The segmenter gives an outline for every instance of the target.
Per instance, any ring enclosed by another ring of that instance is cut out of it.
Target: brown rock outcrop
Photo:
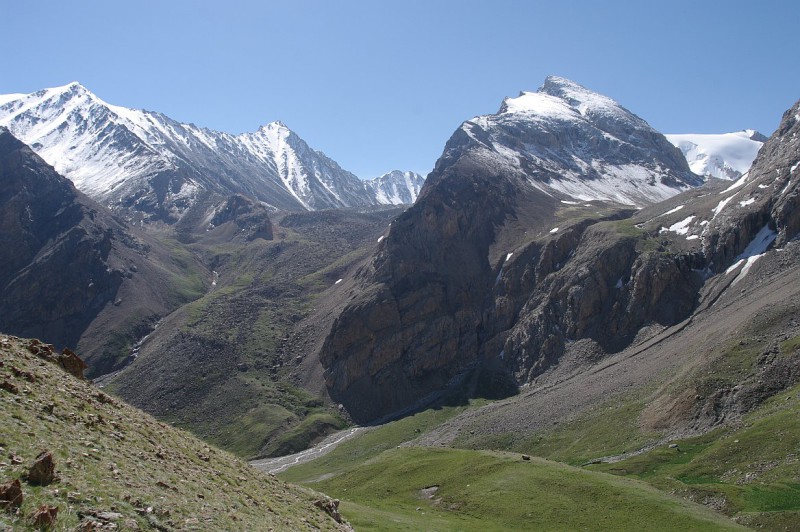
[[[58,364],[68,373],[82,380],[84,379],[84,370],[88,367],[86,363],[72,351],[68,348],[64,348],[61,354],[57,358]]]
[[[33,526],[40,529],[49,530],[55,525],[59,508],[43,504],[34,512],[30,519]]]
[[[0,485],[0,508],[7,510],[12,510],[20,507],[24,501],[24,497],[21,485],[18,479],[14,479]]]
[[[55,478],[55,465],[52,452],[48,451],[44,451],[37,456],[28,473],[27,478],[27,482],[33,485],[46,486],[53,482]]]

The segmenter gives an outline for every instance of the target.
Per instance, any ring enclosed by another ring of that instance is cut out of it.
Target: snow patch
[[[740,201],[739,204],[742,208],[743,207],[753,204],[755,201],[754,197],[743,201]]]
[[[731,196],[731,197],[721,200],[716,207],[712,210],[714,219],[717,216],[733,198],[735,196]]]
[[[343,280],[342,278],[338,279],[334,284],[336,285],[340,284]]]
[[[684,205],[680,205],[664,213],[659,216],[660,217],[672,214],[677,212],[684,208]]]
[[[740,259],[751,257],[759,254],[763,254],[777,237],[777,233],[770,228],[768,223],[759,231],[745,249],[739,256]]]
[[[506,256],[505,261],[507,261],[513,256],[513,252],[509,252]]]
[[[377,243],[379,243],[383,241],[385,237],[385,235],[384,237],[383,235],[378,238]]]
[[[749,172],[745,172],[743,175],[730,186],[721,192],[719,194],[725,194],[729,192],[733,191],[743,186],[747,181],[749,177]]]
[[[551,95],[537,92],[522,92],[517,98],[506,98],[503,103],[502,113],[528,113],[538,115],[542,117],[557,117],[562,119],[573,120],[581,115],[562,99]]]
[[[734,286],[740,282],[747,274],[751,268],[764,254],[758,254],[739,261],[734,265],[737,266],[744,262],[744,266],[743,267],[737,276],[732,282],[730,286]]]
[[[667,228],[661,227],[660,233],[668,232],[673,232],[682,235],[687,235],[689,230],[689,226],[696,216],[692,215],[676,223]]]
[[[559,227],[555,227],[548,231],[552,234],[554,234],[558,232],[559,231]]]

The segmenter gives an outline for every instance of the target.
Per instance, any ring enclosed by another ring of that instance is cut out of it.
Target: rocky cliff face
[[[782,245],[797,235],[798,106],[787,112],[780,127],[763,148],[750,173],[734,183],[715,181],[637,212],[594,201],[576,201],[587,191],[577,191],[571,200],[560,196],[555,173],[543,189],[540,168],[528,174],[519,163],[523,158],[506,153],[512,140],[525,135],[524,128],[506,136],[503,145],[487,140],[500,138],[495,130],[484,131],[476,148],[471,149],[475,127],[467,123],[451,140],[416,205],[397,219],[371,260],[356,274],[348,301],[333,326],[320,355],[332,398],[344,403],[356,419],[366,420],[414,405],[421,399],[462,378],[475,387],[487,382],[503,383],[509,375],[517,385],[528,383],[559,362],[579,339],[583,357],[597,358],[629,346],[644,326],[670,326],[690,317],[699,304],[700,289],[712,279],[723,287],[739,281],[768,248]],[[596,190],[596,176],[588,176],[590,190]],[[604,121],[605,130],[619,129]],[[526,154],[538,148],[525,145]]]
[[[498,114],[468,121],[452,136],[415,205],[396,220],[370,260],[355,275],[354,286],[320,353],[331,397],[344,403],[355,418],[362,421],[415,405],[416,401],[472,374],[475,387],[495,382],[502,388],[510,368],[521,377],[558,359],[565,336],[552,334],[556,327],[575,336],[601,330],[610,346],[618,335],[606,332],[606,324],[591,321],[591,317],[610,302],[594,289],[612,278],[612,284],[637,261],[635,242],[612,234],[586,232],[597,221],[623,218],[633,213],[623,205],[643,205],[699,184],[680,153],[646,123],[609,99],[561,78],[549,78],[539,93],[523,93],[518,99],[507,99]],[[634,319],[617,314],[607,319],[628,338],[638,325],[654,317],[667,321],[691,310],[691,300],[660,309],[659,304],[674,276],[684,277],[683,268],[649,258],[640,268],[663,271],[663,281],[638,284],[635,303],[648,296],[652,308]],[[583,287],[567,282],[572,275],[553,276],[574,256],[581,242],[594,242],[572,269],[581,274]],[[530,326],[514,337],[512,326],[533,315]],[[662,294],[651,295],[651,284],[661,285]],[[605,241],[611,247],[601,253]]]
[[[78,191],[71,182],[60,175],[6,129],[0,128],[0,276],[3,297],[0,303],[0,331],[36,337],[60,347],[74,348],[80,345],[90,366],[90,375],[108,371],[121,364],[119,349],[130,339],[147,331],[158,318],[193,296],[180,276],[202,268],[189,258],[180,265],[170,256],[171,252],[144,235],[136,233],[97,204]]]
[[[124,271],[108,267],[114,232],[121,230],[121,226],[99,214],[97,206],[80,194],[70,182],[60,176],[6,130],[0,129],[0,242],[5,251],[0,268],[0,285],[2,289],[2,329],[6,331],[49,338],[58,345],[74,347],[82,331],[105,304],[113,300],[124,276]]]

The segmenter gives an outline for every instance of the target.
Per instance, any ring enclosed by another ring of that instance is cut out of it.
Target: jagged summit
[[[282,131],[284,130],[293,133],[293,131],[283,122],[279,120],[276,120],[261,126],[257,131]]]
[[[577,120],[588,115],[611,115],[620,120],[636,121],[640,127],[649,127],[644,121],[623,107],[611,98],[593,91],[575,82],[565,78],[556,76],[548,76],[542,86],[535,92],[522,91],[517,98],[505,98],[498,114],[509,113],[527,113],[540,118],[551,117]]]

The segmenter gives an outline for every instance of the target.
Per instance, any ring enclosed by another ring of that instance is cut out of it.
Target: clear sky
[[[373,177],[395,168],[428,173],[458,124],[476,115],[497,112],[503,97],[538,88],[549,73],[566,77],[615,99],[665,133],[716,133],[751,128],[770,134],[784,111],[800,98],[799,42],[800,0],[626,0],[492,0],[373,0],[216,0],[0,0],[2,66],[0,70],[0,93],[24,93],[77,81],[109,103],[161,112],[177,120],[232,133],[250,131],[279,119],[315,147],[361,177]]]

